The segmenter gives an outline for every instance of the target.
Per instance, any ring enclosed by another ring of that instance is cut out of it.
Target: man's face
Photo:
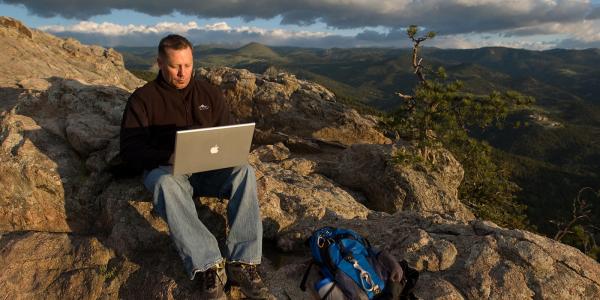
[[[166,82],[177,89],[184,89],[189,83],[192,75],[193,67],[193,58],[192,51],[189,47],[183,49],[177,50],[169,48],[165,49],[165,56],[159,55],[157,61],[159,67]]]

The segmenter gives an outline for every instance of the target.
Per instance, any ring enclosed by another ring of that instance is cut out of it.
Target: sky
[[[161,38],[170,33],[178,33],[187,37],[195,44],[218,44],[236,47],[253,41],[272,46],[290,46],[328,48],[337,47],[409,47],[409,42],[405,33],[406,27],[412,24],[420,25],[423,31],[435,31],[438,35],[432,40],[426,42],[426,46],[463,49],[496,46],[542,50],[557,48],[579,49],[600,48],[600,0],[320,0],[176,0],[164,1],[130,0],[81,1],[67,0],[0,0],[0,15],[12,17],[21,21],[26,25],[63,37],[73,37],[85,43],[112,47],[119,46],[156,46]]]

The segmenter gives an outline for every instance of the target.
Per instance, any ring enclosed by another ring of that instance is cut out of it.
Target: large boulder
[[[355,110],[335,101],[335,95],[324,87],[314,83],[298,79],[293,75],[282,73],[275,76],[249,73],[250,71],[222,67],[218,68],[199,69],[197,73],[222,89],[233,110],[234,115],[241,121],[255,121],[260,129],[267,130],[274,129],[281,132],[298,136],[342,143],[346,145],[357,143],[387,144],[392,142],[379,130],[376,118],[371,116],[362,116]]]
[[[44,298],[67,299],[98,299],[102,295],[105,283],[117,275],[109,266],[109,262],[114,256],[113,252],[107,248],[95,237],[82,237],[65,234],[34,232],[27,233],[16,233],[3,236],[0,240],[0,265],[3,269],[0,273],[0,289],[5,298],[16,299],[39,299]]]
[[[0,190],[0,231],[20,231],[29,230],[53,232],[85,231],[89,228],[88,217],[89,212],[76,196],[77,189],[83,182],[84,172],[79,168],[80,162],[78,156],[66,143],[57,141],[57,137],[42,128],[31,118],[21,115],[15,115],[8,113],[1,121],[3,134],[0,140],[0,173],[0,182],[2,186]]]
[[[315,173],[315,162],[306,159],[282,156],[274,160],[280,151],[286,154],[289,150],[280,144],[273,146],[263,146],[253,151],[250,156],[250,162],[256,170],[258,190],[266,238],[276,238],[279,232],[293,225],[298,224],[318,223],[330,219],[365,219],[371,211],[358,201],[359,197],[350,193],[338,184],[322,175]]]
[[[112,86],[90,85],[83,81],[67,79],[52,78],[47,80],[35,80],[36,84],[16,95],[15,105],[9,110],[2,111],[1,119],[0,152],[3,189],[0,189],[0,230],[9,231],[31,230],[53,232],[84,232],[90,229],[98,204],[94,196],[102,191],[110,176],[104,171],[116,154],[114,148],[118,143],[118,130],[123,109],[129,94],[125,90]],[[32,88],[47,88],[41,91]]]
[[[138,252],[158,251],[170,247],[170,240],[168,236],[168,225],[160,217],[153,213],[152,206],[152,195],[146,191],[140,177],[126,179],[114,180],[107,186],[99,197],[99,201],[102,205],[101,217],[97,221],[97,227],[107,234],[106,242],[118,255],[131,256]]]
[[[361,144],[355,144],[340,153],[336,163],[322,168],[321,172],[325,173],[337,182],[350,188],[358,190],[364,193],[368,200],[366,204],[371,209],[393,213],[402,210],[411,210],[426,214],[435,214],[446,215],[456,219],[468,221],[474,219],[474,215],[458,200],[458,188],[463,178],[464,172],[459,162],[445,149],[436,150],[435,156],[437,157],[435,165],[427,169],[421,165],[399,163],[399,156],[410,151],[411,146],[403,144],[387,145]]]

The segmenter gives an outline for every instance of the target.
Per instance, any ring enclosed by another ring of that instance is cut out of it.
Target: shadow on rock
[[[88,86],[80,82],[53,77],[47,80],[40,79],[35,82],[22,83],[23,89],[19,94],[3,89],[0,94],[8,94],[17,98],[6,101],[15,105],[3,111],[1,123],[2,168],[4,188],[0,197],[4,203],[5,213],[0,220],[0,228],[5,231],[25,231],[30,230],[50,232],[90,233],[95,216],[99,214],[99,204],[95,199],[108,182],[111,177],[100,169],[107,167],[106,159],[102,160],[103,166],[94,165],[89,158],[101,154],[80,151],[73,145],[96,144],[96,150],[106,154],[106,148],[118,133],[110,129],[120,119],[113,117],[91,119],[89,124],[80,121],[80,114],[94,112],[106,117],[112,113],[108,107],[123,106],[128,92],[114,87],[98,86]],[[110,98],[112,103],[92,105],[95,101],[99,101],[101,97]],[[102,132],[92,132],[90,126]],[[34,89],[46,86],[45,90]]]
[[[113,180],[100,197],[100,201],[104,204],[102,215],[96,227],[104,229],[106,235],[105,244],[116,252],[117,256],[112,267],[115,273],[122,277],[118,279],[119,290],[118,294],[120,298],[167,298],[186,299],[193,297],[197,289],[184,271],[184,267],[168,234],[168,227],[164,220],[154,213],[151,200],[152,196],[142,184],[141,175],[133,178],[125,178]],[[226,222],[221,213],[225,208],[228,202],[207,198],[202,198],[196,202],[199,217],[215,235],[220,242],[224,243]]]
[[[0,217],[0,231],[12,234],[4,235],[1,250],[6,260],[0,264],[4,269],[1,289],[8,295],[30,295],[35,298],[44,295],[71,295],[75,291],[84,298],[98,298],[104,291],[106,264],[115,254],[103,244],[101,236],[95,236],[96,229],[94,224],[102,208],[98,196],[110,181],[110,175],[102,171],[108,164],[107,147],[115,137],[112,127],[120,122],[115,111],[123,107],[128,95],[127,91],[110,86],[88,85],[79,81],[54,77],[47,79],[30,79],[21,81],[18,88],[5,87],[0,90],[2,101],[0,144],[0,168],[1,176],[0,203],[2,210]],[[8,268],[12,261],[17,261],[29,268]],[[102,157],[101,164],[90,164],[90,156]],[[84,122],[80,114],[93,114],[97,117]],[[95,145],[84,152],[77,146]]]

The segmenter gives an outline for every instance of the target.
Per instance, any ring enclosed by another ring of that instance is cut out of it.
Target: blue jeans
[[[144,185],[153,195],[154,210],[168,223],[171,237],[182,259],[186,270],[192,280],[197,272],[202,272],[224,261],[215,237],[198,218],[193,198],[199,196],[229,198],[227,210],[227,217],[230,230],[226,242],[226,257],[228,262],[238,262],[250,264],[260,264],[262,247],[262,226],[259,209],[254,170],[250,165],[244,165],[233,168],[229,168],[183,175],[172,175],[170,166],[160,166],[144,175]]]

